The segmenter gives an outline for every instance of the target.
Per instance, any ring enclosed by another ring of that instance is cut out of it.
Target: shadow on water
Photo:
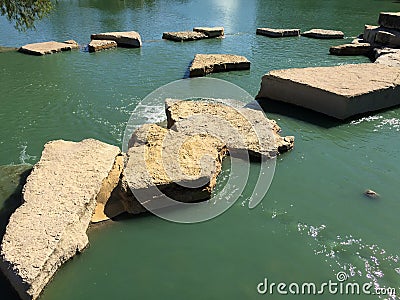
[[[2,240],[11,214],[22,204],[22,189],[30,172],[32,167],[28,165],[20,165],[18,166],[1,166],[0,171],[1,178],[0,181],[6,184],[7,188],[5,189],[0,189],[1,195],[8,194],[8,196],[5,200],[0,202],[1,206],[0,213],[0,240]],[[20,299],[18,295],[4,275],[0,271],[0,293],[2,299],[13,300]],[[3,188],[5,185],[1,184]]]

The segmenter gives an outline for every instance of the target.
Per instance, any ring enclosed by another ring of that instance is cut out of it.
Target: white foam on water
[[[36,160],[36,156],[30,155],[28,154],[26,150],[27,150],[27,144],[24,144],[20,146],[21,149],[19,157],[20,164],[29,164],[29,161],[32,160]]]

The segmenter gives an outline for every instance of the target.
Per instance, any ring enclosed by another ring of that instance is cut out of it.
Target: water
[[[338,271],[344,271],[356,282],[372,281],[379,287],[400,287],[398,175],[400,171],[399,137],[400,123],[400,109],[393,109],[343,124],[291,107],[275,108],[265,103],[268,115],[277,120],[285,135],[296,135],[296,145],[293,151],[280,157],[272,184],[262,204],[252,211],[246,207],[252,190],[247,190],[230,210],[214,220],[194,225],[183,225],[166,222],[151,215],[108,223],[89,229],[90,248],[63,267],[45,290],[42,299],[222,299],[278,298],[277,294],[258,296],[256,287],[265,277],[274,282],[324,282],[335,279]],[[299,0],[283,1],[194,0],[168,1],[114,1],[100,0],[74,1],[59,1],[49,18],[38,23],[36,32],[17,33],[4,18],[0,18],[0,46],[17,46],[37,41],[76,39],[80,44],[88,43],[91,33],[120,30],[138,30],[144,40],[142,49],[116,49],[94,54],[78,51],[42,57],[34,57],[12,52],[0,53],[0,129],[1,201],[9,203],[18,198],[13,192],[18,184],[18,175],[25,168],[8,166],[36,162],[45,143],[53,139],[79,140],[91,137],[120,146],[124,129],[130,114],[140,100],[156,88],[183,77],[195,53],[230,53],[244,55],[252,62],[251,70],[210,75],[235,83],[253,95],[257,93],[262,75],[272,69],[368,62],[364,57],[336,57],[327,55],[329,46],[344,41],[325,41],[302,38],[272,39],[254,35],[257,27],[293,27],[305,30],[318,27],[344,30],[347,42],[362,32],[364,24],[376,24],[379,11],[400,11],[398,2],[369,0],[359,1],[340,0],[330,1]],[[184,43],[175,43],[161,40],[162,32],[182,30],[204,25],[223,25],[226,32],[226,38]],[[16,299],[4,280],[0,279],[0,290],[5,299]],[[370,200],[361,194],[369,187],[381,194],[381,200]],[[355,297],[324,294],[319,297],[326,299]],[[8,205],[4,204],[0,214],[4,221]]]

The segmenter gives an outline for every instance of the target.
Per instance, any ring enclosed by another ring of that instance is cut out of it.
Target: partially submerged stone
[[[95,52],[103,50],[117,47],[117,43],[115,41],[107,40],[93,40],[89,43],[88,48],[89,52]]]
[[[50,42],[46,42],[29,44],[23,46],[18,50],[19,52],[34,55],[42,55],[55,53],[63,51],[70,51],[70,50],[78,48],[78,46],[74,44],[65,42],[48,41]]]
[[[369,112],[393,106],[400,104],[400,68],[396,68],[379,64],[368,63],[364,64],[346,65],[330,67],[318,67],[298,69],[274,70],[263,76],[260,90],[257,96],[258,99],[267,98],[294,104],[317,111],[339,119],[345,119],[358,114]]]
[[[196,54],[190,68],[190,77],[204,76],[211,73],[232,71],[239,70],[246,70],[250,69],[250,61],[243,56],[226,54]]]
[[[284,37],[299,36],[300,34],[300,29],[281,29],[263,28],[259,28],[256,30],[256,34],[260,35],[264,35],[264,36],[276,38],[277,37]]]
[[[19,50],[17,49],[19,48],[12,47],[8,47],[0,46],[0,53],[15,51]]]
[[[370,44],[368,43],[352,43],[350,44],[345,44],[336,46],[332,46],[329,51],[332,55],[346,56],[363,55],[367,55],[371,50],[372,49]]]
[[[205,34],[207,37],[212,38],[220,37],[224,36],[224,28],[222,27],[194,27],[192,31],[197,32]]]
[[[391,28],[400,30],[400,12],[381,12],[379,18],[378,22],[379,24],[380,25],[387,28]]]
[[[96,201],[104,202],[103,197],[108,198],[113,188],[118,182],[119,176],[109,176],[115,164],[115,159],[120,153],[120,148],[90,139],[78,143],[59,140],[50,142],[45,145],[40,161],[35,165],[32,172],[29,176],[23,191],[23,203],[11,216],[1,244],[1,269],[14,287],[22,299],[37,299],[44,288],[60,266],[88,246],[88,239],[86,232],[96,205]]]
[[[381,196],[378,193],[370,189],[369,189],[365,191],[364,194],[367,197],[373,199],[377,199]]]
[[[177,42],[190,41],[196,40],[203,39],[207,38],[207,35],[203,33],[199,32],[187,31],[183,31],[179,32],[164,32],[162,38],[165,39],[175,41]]]
[[[316,29],[311,29],[311,30],[301,33],[301,35],[306,37],[318,39],[343,39],[344,37],[344,33],[341,31],[334,30]]]
[[[109,40],[114,41],[119,45],[117,46],[128,47],[132,47],[137,48],[142,46],[142,44],[141,37],[139,33],[135,31],[129,31],[125,32],[109,32],[96,34],[92,34],[91,36],[91,40]]]

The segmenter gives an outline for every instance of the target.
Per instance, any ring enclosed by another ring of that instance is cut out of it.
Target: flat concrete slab
[[[126,47],[130,47],[137,48],[142,46],[142,44],[141,37],[139,33],[135,31],[129,31],[125,32],[109,32],[96,34],[92,34],[91,36],[91,40],[108,40],[115,41],[118,45],[119,46]]]
[[[400,30],[400,12],[381,12],[379,18],[378,22],[379,24],[380,25],[387,28],[391,28],[395,29]]]
[[[371,45],[368,43],[362,43],[356,42],[358,43],[345,44],[336,46],[332,46],[329,51],[331,55],[345,56],[349,56],[366,55],[372,50]]]
[[[89,52],[95,52],[103,50],[117,47],[117,43],[115,41],[107,40],[93,40],[89,43],[88,48]]]
[[[364,64],[346,65],[330,67],[321,67],[297,69],[274,70],[263,76],[260,90],[257,96],[257,99],[267,98],[293,104],[314,110],[339,119],[345,119],[358,114],[369,112],[393,106],[400,104],[400,68],[392,67],[381,64],[368,63]]]
[[[343,39],[344,37],[344,33],[341,31],[334,30],[318,29],[311,29],[311,30],[301,33],[301,35],[306,37],[318,39]]]
[[[384,46],[389,47],[396,48],[400,47],[400,30],[378,26],[369,25],[365,25],[363,36],[364,40],[374,46],[380,47]]]
[[[250,61],[243,56],[227,54],[196,54],[190,68],[190,77],[204,76],[211,73],[232,71],[237,70],[246,70],[250,69]]]
[[[224,27],[194,27],[193,30],[195,32],[199,32],[205,34],[207,37],[212,38],[220,37],[224,36]]]
[[[300,34],[300,29],[281,29],[263,28],[259,28],[256,30],[256,34],[274,38],[283,37],[299,36]]]
[[[178,42],[191,41],[203,39],[207,38],[207,35],[203,33],[199,32],[187,31],[181,31],[179,32],[164,32],[162,38],[164,39],[173,41]]]
[[[22,53],[34,55],[40,55],[51,54],[64,51],[69,51],[73,49],[77,49],[78,45],[73,43],[65,42],[47,41],[49,42],[34,43],[25,45],[21,47],[18,51]]]

